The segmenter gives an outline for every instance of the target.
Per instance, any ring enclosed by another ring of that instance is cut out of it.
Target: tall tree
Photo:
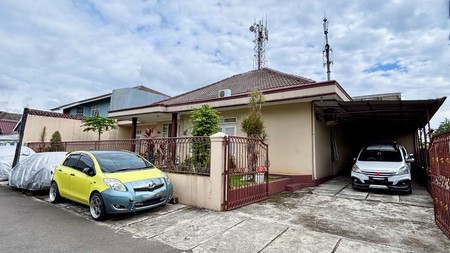
[[[439,127],[433,132],[433,135],[439,134],[445,132],[450,131],[450,120],[447,118],[446,117],[444,121],[440,123]]]
[[[250,107],[250,111],[245,115],[241,123],[241,127],[242,131],[246,133],[248,137],[254,138],[258,138],[264,140],[266,139],[267,135],[265,130],[265,126],[264,121],[261,110],[262,106],[265,102],[264,95],[259,91],[254,91],[250,94],[249,103]]]
[[[199,108],[193,110],[190,117],[192,122],[192,136],[209,136],[219,131],[219,125],[220,117],[219,112],[208,105],[204,105]],[[205,172],[209,169],[210,159],[210,141],[193,140],[192,147],[193,152],[192,159],[193,164],[198,171],[205,171]]]
[[[52,135],[50,141],[50,147],[46,148],[47,150],[45,151],[63,151],[64,149],[63,145],[61,141],[62,141],[62,139],[61,135],[59,131],[55,131]]]
[[[116,121],[114,119],[101,117],[102,116],[93,116],[91,117],[86,117],[83,121],[81,127],[84,127],[84,132],[88,132],[90,131],[97,132],[98,134],[98,140],[100,141],[101,134],[112,129],[117,129]]]
[[[193,110],[190,117],[192,121],[192,136],[209,136],[215,133],[219,130],[219,125],[220,117],[219,112],[208,105],[204,105],[200,107]]]
[[[263,141],[266,139],[267,135],[265,130],[265,126],[264,121],[261,110],[262,110],[262,106],[265,102],[265,98],[261,91],[256,90],[251,93],[249,99],[250,110],[243,118],[241,123],[241,127],[242,131],[246,133],[247,137],[259,139]],[[250,171],[256,171],[258,162],[257,141],[249,139],[247,141],[247,157],[248,167]]]

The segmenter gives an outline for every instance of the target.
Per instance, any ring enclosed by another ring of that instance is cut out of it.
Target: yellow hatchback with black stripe
[[[144,210],[164,205],[172,199],[173,187],[166,174],[158,169],[145,159],[135,153],[124,151],[78,151],[69,153],[61,165],[56,168],[54,172],[49,194],[49,198],[52,203],[57,203],[61,198],[65,198],[89,206],[92,218],[96,220],[104,220],[108,214],[133,212],[135,211]]]

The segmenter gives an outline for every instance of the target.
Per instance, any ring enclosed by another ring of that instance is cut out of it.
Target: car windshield
[[[92,152],[101,168],[102,172],[108,173],[128,171],[132,170],[136,170],[150,168],[154,167],[153,165],[144,159],[133,153],[125,152]]]
[[[402,160],[401,152],[397,149],[392,148],[386,149],[376,149],[368,147],[363,150],[360,155],[358,159],[360,161],[370,161],[391,162],[401,162]]]

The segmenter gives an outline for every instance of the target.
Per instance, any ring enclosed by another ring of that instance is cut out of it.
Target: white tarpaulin
[[[16,147],[15,145],[11,146],[0,146],[0,181],[3,181],[8,180],[12,165],[15,153]],[[21,147],[20,161],[27,159],[30,155],[35,153],[33,150],[25,146]]]
[[[27,159],[18,163],[11,171],[9,179],[9,185],[13,187],[23,189],[35,191],[38,190],[44,190],[49,189],[54,170],[57,166],[61,164],[65,157],[68,152],[44,152],[42,153],[36,153],[32,155]]]

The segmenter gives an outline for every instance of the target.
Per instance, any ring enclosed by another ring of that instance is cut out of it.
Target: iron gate
[[[431,182],[432,194],[434,207],[435,221],[438,227],[450,238],[450,132],[445,132],[447,133],[440,134],[433,137],[429,150],[430,164],[430,170],[429,170]]]
[[[269,186],[269,170],[268,147],[262,140],[251,138],[228,136],[225,141],[225,159],[224,184],[225,188],[224,195],[224,210],[230,210],[252,203],[263,200],[268,198]]]

